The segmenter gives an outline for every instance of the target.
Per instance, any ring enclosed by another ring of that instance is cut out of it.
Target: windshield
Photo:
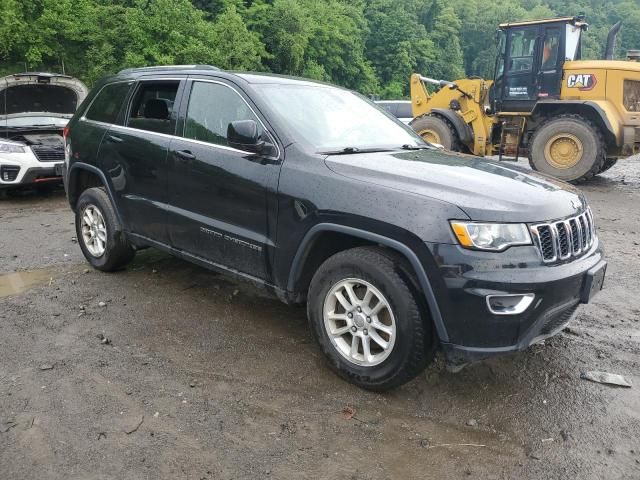
[[[353,92],[322,85],[286,85],[267,84],[256,86],[264,95],[266,101],[288,124],[294,131],[315,148],[317,152],[329,152],[347,149],[363,150],[397,148],[404,146],[425,146],[423,140],[409,129],[390,117],[379,108]]]

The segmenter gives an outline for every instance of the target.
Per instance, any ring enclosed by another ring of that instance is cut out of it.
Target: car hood
[[[584,209],[587,203],[580,191],[568,184],[548,176],[513,165],[488,161],[471,156],[429,149],[429,150],[330,155],[325,158],[326,165],[334,172],[353,179],[448,202],[461,208],[472,220],[502,222],[539,222],[567,217]]]
[[[46,73],[26,73],[11,75],[0,78],[0,118],[5,119],[20,114],[35,112],[41,115],[45,114],[56,115],[72,115],[89,91],[81,81],[70,76]]]

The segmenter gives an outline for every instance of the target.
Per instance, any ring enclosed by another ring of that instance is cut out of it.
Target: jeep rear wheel
[[[94,268],[104,271],[114,271],[128,264],[135,255],[135,251],[125,236],[106,191],[100,188],[89,188],[82,193],[76,205],[76,231],[78,242],[86,259]]]
[[[380,391],[396,387],[410,380],[423,370],[433,356],[435,350],[430,320],[426,315],[419,296],[408,279],[397,258],[379,248],[361,247],[338,253],[324,262],[313,277],[309,290],[308,301],[308,313],[311,329],[330,365],[340,376],[363,388]]]

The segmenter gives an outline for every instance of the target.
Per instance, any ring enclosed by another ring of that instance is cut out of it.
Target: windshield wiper
[[[360,148],[356,147],[346,147],[341,149],[330,151],[326,151],[318,152],[319,154],[326,155],[352,154],[364,153],[381,152],[392,151],[392,149],[383,147]]]
[[[416,150],[429,149],[432,148],[427,145],[419,145],[403,144],[401,147],[402,149],[407,150]]]

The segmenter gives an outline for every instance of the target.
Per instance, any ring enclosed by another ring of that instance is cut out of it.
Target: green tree
[[[387,98],[400,98],[408,94],[409,84],[409,78],[412,72],[417,71],[427,73],[429,63],[435,60],[436,52],[432,41],[429,37],[424,26],[419,23],[418,19],[416,3],[410,0],[368,0],[365,14],[369,29],[366,39],[366,56],[373,66],[382,86],[381,95]]]
[[[226,69],[251,70],[260,70],[262,66],[262,59],[268,56],[264,46],[260,40],[257,34],[248,30],[242,18],[236,10],[235,6],[231,5],[217,18],[213,30],[214,44],[217,51],[217,59],[216,64]]]

